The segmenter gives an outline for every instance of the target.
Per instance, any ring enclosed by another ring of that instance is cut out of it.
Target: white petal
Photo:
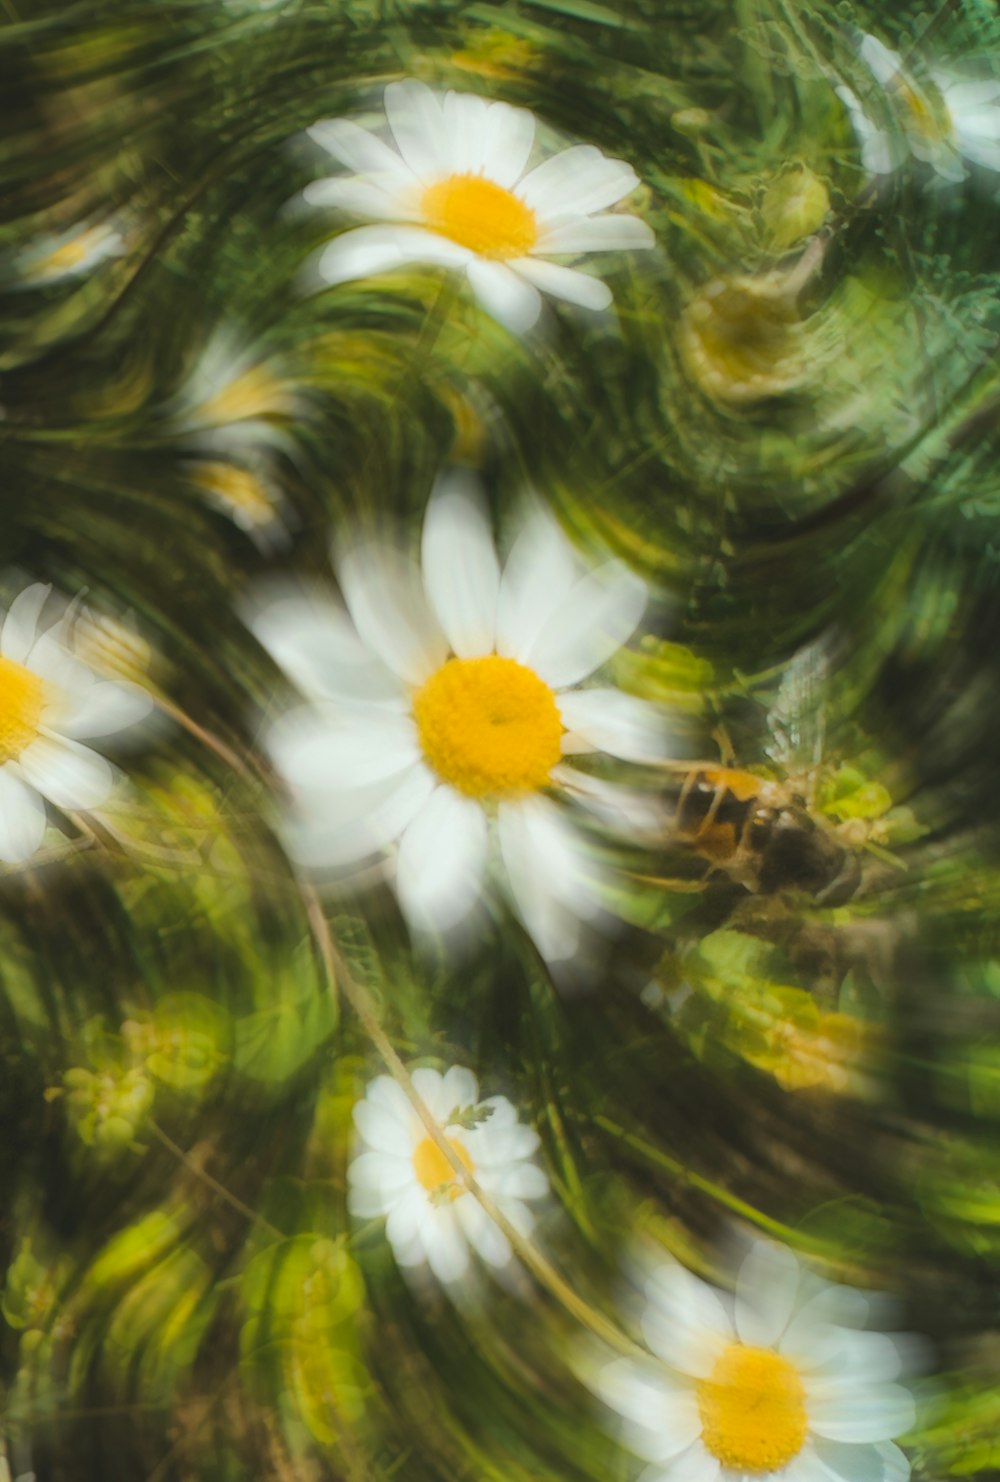
[[[650,763],[662,760],[670,754],[663,718],[653,705],[636,697],[611,688],[595,688],[586,690],[564,692],[558,696],[559,711],[566,729],[591,747],[622,759]]]
[[[440,1072],[430,1067],[421,1067],[411,1071],[411,1080],[416,1093],[430,1115],[439,1123],[451,1110],[450,1106],[446,1106],[443,1085],[443,1077]],[[416,1135],[423,1140],[425,1132],[421,1124],[416,1130]]]
[[[950,80],[944,75],[935,72],[934,78],[944,97],[949,110],[953,115],[980,108],[996,102],[1000,97],[1000,79]]]
[[[375,1150],[359,1153],[352,1161],[347,1170],[348,1183],[353,1191],[374,1195],[387,1209],[386,1196],[393,1202],[402,1191],[415,1183],[411,1157],[393,1156]]]
[[[16,663],[24,663],[30,652],[35,639],[38,621],[43,607],[51,591],[51,585],[35,583],[25,589],[15,598],[7,612],[0,635],[0,655]]]
[[[152,709],[152,698],[137,687],[110,681],[98,681],[90,686],[81,696],[73,701],[66,714],[61,716],[58,729],[65,735],[76,738],[109,735],[133,725],[145,718]]]
[[[400,156],[374,134],[347,119],[321,120],[305,130],[312,139],[350,169],[359,174],[395,173],[412,178],[411,172],[406,168]]]
[[[442,1115],[449,1116],[457,1109],[462,1109],[477,1105],[479,1098],[479,1087],[477,1077],[467,1067],[453,1066],[443,1075],[441,1091]]]
[[[329,177],[311,183],[304,188],[303,196],[309,205],[331,208],[380,221],[404,221],[412,218],[406,193],[387,189],[373,181],[350,178]]]
[[[9,864],[21,863],[31,857],[39,848],[44,834],[46,819],[44,807],[39,797],[16,776],[10,765],[0,766],[0,860]]]
[[[590,573],[577,583],[546,622],[529,647],[522,660],[555,689],[577,684],[601,665],[626,642],[640,621],[647,599],[646,585],[621,562],[613,561]]]
[[[606,157],[593,145],[576,145],[541,163],[520,182],[518,193],[539,215],[544,226],[565,214],[584,215],[606,209],[631,192],[639,182],[634,170],[623,161]]]
[[[413,79],[387,85],[384,95],[384,104],[390,128],[403,159],[418,178],[425,180],[450,173],[451,145],[440,100],[426,85]]]
[[[486,1263],[499,1269],[506,1266],[512,1257],[513,1251],[507,1236],[486,1214],[480,1205],[470,1196],[464,1196],[455,1202],[458,1222],[466,1238]]]
[[[534,250],[539,253],[566,254],[595,251],[648,249],[655,246],[655,236],[649,225],[637,217],[624,214],[606,214],[593,217],[573,218],[560,222],[544,232]]]
[[[411,926],[422,931],[446,932],[466,917],[478,900],[482,884],[487,848],[487,828],[484,810],[476,800],[463,796],[449,787],[439,786],[400,839],[396,873],[396,888],[402,910]]]
[[[689,1449],[668,1462],[662,1475],[671,1482],[714,1482],[719,1476],[721,1468],[720,1462],[710,1454],[700,1440],[696,1440]]]
[[[427,1259],[432,1271],[442,1283],[449,1284],[464,1278],[469,1266],[468,1248],[459,1228],[453,1205],[433,1210],[433,1223],[425,1226],[422,1232]]]
[[[484,174],[501,186],[510,189],[520,179],[530,155],[535,133],[535,120],[530,111],[494,101],[487,110],[480,138],[481,168]]]
[[[511,265],[523,278],[528,279],[538,290],[595,312],[609,308],[613,298],[611,290],[603,280],[572,268],[536,257],[516,259]]]
[[[59,738],[42,736],[31,743],[18,759],[18,767],[27,782],[58,807],[72,809],[91,809],[99,806],[106,801],[114,786],[114,770],[107,761],[89,748],[72,741]]]
[[[366,1099],[356,1104],[353,1110],[353,1118],[356,1128],[369,1148],[377,1152],[402,1157],[412,1153],[412,1138],[409,1126],[389,1109]]]
[[[540,1139],[535,1129],[527,1125],[518,1123],[511,1125],[497,1124],[495,1116],[491,1116],[489,1120],[467,1134],[467,1145],[477,1167],[483,1169],[484,1173],[494,1171],[501,1175],[506,1168],[520,1160],[531,1157],[540,1147]],[[494,1098],[490,1098],[486,1104],[490,1105]]]
[[[817,1342],[826,1342],[830,1330],[842,1327],[857,1327],[864,1323],[868,1315],[869,1304],[863,1294],[856,1289],[837,1285],[824,1285],[820,1291],[803,1305],[790,1322],[781,1347],[783,1351],[807,1354]]]
[[[910,1465],[904,1454],[889,1441],[876,1445],[851,1445],[819,1439],[814,1444],[815,1455],[822,1469],[824,1482],[905,1482],[910,1472]]]
[[[447,643],[428,605],[419,574],[411,561],[390,546],[365,545],[348,552],[339,562],[339,575],[344,595],[357,630],[363,640],[393,672],[410,684],[421,684],[444,662],[448,652]]]
[[[342,795],[342,807],[328,808],[329,795],[315,797],[306,791],[286,824],[288,849],[298,863],[309,869],[336,869],[374,855],[398,839],[437,786],[436,778],[422,763],[386,783]]]
[[[418,762],[421,754],[412,717],[372,705],[352,714],[330,704],[298,707],[282,718],[269,735],[268,744],[278,770],[293,787],[332,794],[345,793],[397,776]]]
[[[317,272],[326,283],[333,285],[360,278],[378,275],[407,265],[428,264],[454,268],[466,267],[474,258],[470,251],[449,239],[418,227],[379,224],[356,228],[340,234],[322,250],[317,260]]]
[[[789,1324],[794,1308],[799,1281],[799,1265],[793,1254],[786,1247],[757,1240],[743,1262],[737,1279],[735,1318],[737,1330],[742,1341],[749,1346],[768,1347],[775,1345]]]
[[[582,570],[572,546],[553,517],[545,510],[538,508],[531,511],[513,546],[503,571],[497,605],[497,652],[521,661],[544,624],[571,591]]]
[[[830,1482],[829,1475],[811,1446],[807,1444],[778,1475],[782,1482]],[[862,1482],[860,1476],[856,1482]]]
[[[827,1439],[855,1444],[890,1439],[911,1429],[915,1423],[916,1409],[913,1395],[900,1385],[887,1384],[876,1386],[853,1385],[835,1389],[831,1386],[827,1394],[810,1394],[809,1415],[811,1429],[818,1435]]]
[[[642,1320],[643,1331],[651,1350],[673,1367],[696,1378],[706,1378],[714,1366],[720,1347],[733,1341],[733,1326],[714,1290],[674,1261],[658,1267],[648,1279],[646,1286],[649,1303]]]
[[[401,1259],[401,1253],[413,1247],[416,1237],[422,1237],[428,1213],[426,1196],[421,1188],[415,1186],[397,1202],[389,1212],[386,1225],[386,1235],[397,1259],[403,1264],[408,1263]]]
[[[518,334],[524,333],[533,327],[541,313],[541,299],[535,287],[504,263],[474,258],[468,264],[467,270],[470,284],[478,300],[489,314],[513,333]]]
[[[383,1106],[405,1124],[409,1123],[414,1115],[412,1106],[402,1087],[389,1075],[379,1075],[366,1088],[366,1100]]]
[[[874,1332],[862,1332],[837,1326],[799,1325],[796,1317],[780,1345],[780,1352],[796,1356],[800,1365],[815,1370],[818,1383],[825,1377],[844,1377],[858,1383],[881,1383],[898,1378],[904,1367],[903,1356],[896,1341],[888,1335]]]
[[[663,1460],[687,1448],[699,1436],[701,1425],[693,1393],[674,1384],[659,1370],[631,1359],[617,1359],[603,1366],[596,1378],[597,1391],[603,1401],[621,1416],[649,1430],[649,1449],[638,1453],[649,1461]]]
[[[879,82],[884,85],[891,81],[902,69],[902,60],[899,53],[892,51],[871,34],[865,34],[858,53]]]
[[[428,599],[455,654],[463,658],[477,657],[494,652],[497,598],[501,578],[486,506],[477,480],[468,472],[457,470],[438,477],[424,520],[422,542],[422,567]]]
[[[541,1169],[531,1163],[522,1163],[499,1170],[482,1174],[479,1180],[483,1189],[493,1197],[500,1200],[511,1198],[534,1200],[545,1198],[549,1191],[549,1180]]]
[[[327,599],[296,595],[275,600],[247,618],[254,635],[289,678],[310,698],[353,702],[398,700],[404,693],[399,681],[361,641],[342,606]]]
[[[501,850],[516,908],[540,952],[549,961],[560,961],[572,956],[578,947],[580,917],[594,915],[593,890],[584,883],[580,844],[572,827],[564,823],[556,807],[538,798],[529,798],[517,804],[501,804],[498,816]]]

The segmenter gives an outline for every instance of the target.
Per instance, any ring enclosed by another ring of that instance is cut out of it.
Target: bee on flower
[[[0,860],[11,865],[29,859],[40,847],[46,825],[45,798],[60,809],[89,811],[102,805],[112,792],[115,774],[110,762],[80,740],[115,734],[143,719],[151,708],[150,698],[134,685],[98,678],[74,651],[69,614],[42,631],[38,626],[51,588],[37,583],[23,590],[10,606],[0,628]]]
[[[822,1283],[805,1271],[787,1248],[757,1241],[741,1265],[734,1298],[726,1297],[673,1261],[659,1265],[646,1278],[642,1330],[653,1357],[649,1361],[617,1359],[596,1367],[587,1381],[623,1422],[623,1439],[631,1451],[651,1463],[642,1476],[646,1482],[860,1482],[905,1482],[910,1470],[908,1459],[892,1440],[912,1428],[916,1416],[913,1396],[898,1380],[904,1363],[902,1343],[885,1334],[860,1329],[869,1305],[861,1292]]]
[[[539,317],[543,292],[591,310],[607,309],[613,298],[605,282],[557,259],[595,252],[652,248],[653,231],[636,216],[608,211],[638,186],[633,167],[588,145],[574,145],[527,169],[535,138],[535,119],[528,110],[449,91],[443,98],[415,79],[387,85],[384,95],[385,114],[396,148],[349,119],[323,120],[307,130],[312,138],[353,173],[310,183],[304,192],[308,204],[331,207],[376,223],[343,232],[323,251],[317,267],[321,278],[331,284],[379,274],[410,264],[429,264],[463,273],[483,309],[516,333],[529,330]]]
[[[644,807],[632,790],[588,775],[573,760],[589,751],[637,762],[661,761],[667,750],[662,720],[654,706],[607,686],[581,687],[634,632],[647,602],[646,585],[617,560],[588,571],[552,517],[537,509],[525,520],[501,574],[486,506],[472,476],[457,470],[438,479],[423,524],[422,572],[406,553],[388,545],[361,544],[340,559],[338,577],[347,606],[292,595],[262,607],[249,621],[258,638],[312,702],[280,716],[267,738],[271,754],[292,795],[287,841],[299,864],[321,870],[344,869],[393,850],[393,881],[403,914],[413,930],[445,934],[467,925],[493,871],[543,956],[554,962],[576,953],[581,922],[600,914],[601,871],[586,850],[570,802],[580,802],[609,822],[634,832]]]
[[[443,1284],[458,1281],[468,1273],[471,1247],[487,1265],[503,1269],[513,1257],[510,1241],[467,1187],[435,1141],[399,1084],[386,1075],[370,1082],[363,1100],[353,1108],[362,1149],[348,1167],[349,1209],[362,1220],[386,1216],[386,1235],[400,1267],[427,1266]],[[532,1159],[540,1144],[537,1132],[520,1122],[514,1105],[502,1095],[480,1101],[477,1077],[465,1067],[453,1066],[445,1074],[423,1067],[411,1072],[412,1085],[457,1160],[520,1234],[528,1235],[534,1222],[529,1203],[546,1197],[549,1187],[547,1177]]]
[[[860,147],[864,167],[872,176],[888,175],[900,166],[908,155],[925,164],[944,180],[958,183],[967,177],[967,163],[1000,172],[1000,80],[987,78],[974,79],[941,69],[931,69],[927,85],[918,81],[907,68],[901,56],[868,33],[860,41],[859,54],[877,84],[885,93],[893,127],[884,128],[874,121],[852,89],[842,84],[835,89],[847,110]]]

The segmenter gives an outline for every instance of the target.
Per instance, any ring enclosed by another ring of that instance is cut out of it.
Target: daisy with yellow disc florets
[[[363,1147],[348,1169],[350,1211],[362,1219],[386,1217],[386,1234],[398,1263],[406,1268],[427,1265],[442,1282],[458,1281],[468,1272],[470,1246],[489,1265],[502,1269],[511,1260],[512,1248],[506,1235],[490,1217],[433,1138],[400,1085],[387,1076],[379,1076],[368,1086],[365,1098],[354,1108],[354,1119]],[[541,1199],[548,1193],[548,1179],[532,1159],[540,1144],[536,1131],[519,1122],[515,1107],[502,1095],[480,1102],[478,1080],[470,1070],[455,1066],[443,1074],[423,1067],[412,1072],[412,1085],[457,1160],[520,1235],[530,1233],[534,1219],[527,1202]]]
[[[402,910],[413,928],[445,933],[466,921],[480,897],[488,870],[494,862],[540,952],[552,961],[576,951],[580,920],[596,915],[601,873],[587,852],[566,799],[588,802],[606,820],[634,828],[643,805],[626,789],[589,776],[571,765],[577,753],[599,751],[634,762],[660,760],[666,751],[661,718],[651,705],[609,687],[579,688],[633,633],[647,601],[645,584],[617,560],[588,571],[551,516],[537,510],[522,527],[501,573],[485,505],[471,476],[456,472],[440,479],[426,512],[422,543],[422,572],[406,554],[386,544],[355,547],[338,564],[347,609],[294,596],[271,603],[250,619],[257,636],[313,702],[280,718],[268,737],[271,754],[293,797],[287,837],[292,854],[304,866],[330,870],[357,863],[394,846],[394,883]]]
[[[46,823],[43,798],[66,810],[92,810],[105,802],[113,789],[114,771],[110,763],[79,739],[113,734],[143,718],[150,709],[150,699],[133,685],[99,679],[71,650],[71,642],[65,618],[40,633],[39,620],[51,588],[37,583],[23,591],[9,608],[0,629],[0,861],[17,864],[31,857],[41,845]]]
[[[588,145],[575,145],[527,169],[535,138],[535,118],[526,110],[450,91],[442,98],[421,83],[411,80],[388,85],[383,96],[386,116],[396,148],[347,119],[322,121],[308,131],[314,140],[355,173],[314,182],[304,190],[308,203],[333,207],[378,223],[345,232],[324,250],[317,268],[328,284],[383,273],[408,264],[430,264],[463,272],[485,310],[517,332],[530,328],[539,317],[542,292],[591,309],[607,308],[613,295],[603,281],[555,259],[592,252],[653,247],[653,232],[637,216],[607,212],[639,184],[632,167]]]
[[[787,1248],[756,1244],[741,1267],[733,1301],[673,1263],[660,1266],[648,1277],[642,1327],[647,1343],[662,1365],[620,1358],[597,1370],[593,1384],[607,1404],[623,1418],[628,1448],[652,1464],[643,1474],[644,1482],[751,1482],[751,1478],[787,1482],[905,1482],[910,1470],[906,1456],[891,1440],[913,1427],[916,1411],[911,1393],[896,1381],[903,1367],[900,1346],[886,1334],[858,1330],[869,1305],[861,1293],[809,1279]]]

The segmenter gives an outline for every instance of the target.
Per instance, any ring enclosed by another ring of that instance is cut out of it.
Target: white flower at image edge
[[[80,742],[80,738],[110,735],[142,719],[151,708],[148,697],[131,685],[97,679],[91,670],[70,652],[65,622],[60,620],[40,634],[37,625],[51,588],[38,584],[26,588],[11,605],[0,628],[0,861],[17,864],[31,857],[41,844],[46,822],[43,797],[64,810],[89,810],[104,804],[113,789],[114,771],[108,760]]]
[[[459,1280],[468,1272],[470,1245],[489,1266],[504,1267],[512,1257],[511,1243],[461,1181],[396,1081],[382,1075],[369,1084],[365,1098],[354,1107],[354,1120],[364,1148],[348,1167],[349,1209],[359,1219],[386,1217],[386,1234],[397,1262],[404,1267],[427,1265],[445,1283]],[[540,1144],[536,1131],[518,1121],[516,1109],[504,1096],[493,1096],[480,1104],[477,1078],[466,1068],[452,1067],[444,1075],[423,1067],[412,1072],[413,1086],[459,1161],[520,1234],[528,1235],[534,1220],[525,1201],[541,1199],[549,1192],[547,1176],[530,1160]],[[454,1119],[472,1108],[475,1126],[464,1126]]]
[[[356,174],[315,181],[303,193],[310,204],[333,207],[378,223],[342,233],[321,253],[319,275],[331,284],[390,271],[407,264],[429,264],[463,271],[484,309],[516,333],[528,329],[538,320],[543,292],[596,311],[611,304],[611,291],[600,279],[549,259],[597,251],[650,248],[655,244],[652,230],[638,217],[606,211],[636,188],[638,180],[631,166],[588,145],[571,146],[527,171],[535,134],[535,119],[527,110],[449,91],[442,99],[423,84],[412,80],[387,85],[383,98],[396,149],[348,119],[321,121],[308,130],[312,138]]]
[[[858,53],[896,112],[903,136],[878,126],[868,115],[854,92],[843,84],[835,89],[848,111],[861,149],[863,166],[873,175],[885,175],[898,168],[908,154],[933,168],[940,177],[954,183],[966,178],[965,161],[1000,172],[1000,80],[963,78],[937,68],[930,73],[933,86],[929,94],[907,71],[900,53],[891,50],[871,34],[863,36]]]
[[[501,576],[487,513],[472,477],[456,471],[439,479],[423,522],[422,573],[408,556],[389,546],[357,547],[340,562],[339,576],[350,617],[333,601],[321,606],[299,596],[273,603],[250,620],[257,637],[314,703],[288,712],[269,733],[270,752],[294,797],[287,838],[292,855],[308,868],[337,868],[379,853],[397,841],[394,881],[401,908],[413,929],[445,933],[464,922],[479,900],[491,861],[498,857],[516,908],[543,955],[554,961],[576,952],[580,920],[595,916],[601,875],[556,793],[569,794],[616,823],[636,801],[624,788],[590,777],[567,762],[576,753],[599,750],[630,761],[653,761],[666,754],[661,722],[652,706],[610,687],[576,688],[631,636],[647,603],[644,583],[616,560],[588,572],[551,516],[537,510],[521,528]]]
[[[597,1372],[592,1383],[605,1402],[624,1419],[624,1440],[632,1452],[650,1462],[642,1482],[744,1482],[760,1478],[780,1478],[782,1482],[905,1482],[911,1467],[892,1439],[913,1427],[916,1409],[910,1392],[895,1381],[902,1369],[901,1349],[889,1335],[858,1330],[868,1305],[861,1293],[805,1277],[793,1255],[785,1248],[758,1243],[741,1266],[733,1304],[674,1262],[657,1268],[647,1279],[643,1332],[650,1349],[666,1367],[625,1359],[613,1360]]]

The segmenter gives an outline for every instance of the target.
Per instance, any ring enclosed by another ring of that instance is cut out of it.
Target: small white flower
[[[350,616],[332,601],[321,604],[293,596],[265,607],[250,623],[277,662],[315,703],[285,715],[270,732],[269,748],[296,801],[289,837],[291,851],[306,867],[337,868],[379,853],[398,841],[394,886],[411,927],[445,933],[466,920],[479,899],[491,857],[498,855],[517,910],[543,955],[555,961],[576,951],[580,919],[597,915],[598,875],[554,791],[575,797],[606,820],[616,816],[634,830],[634,796],[565,763],[579,752],[599,750],[633,762],[662,759],[667,748],[654,707],[610,687],[578,688],[633,633],[647,601],[645,584],[616,560],[588,572],[552,518],[539,511],[526,520],[501,574],[485,505],[471,476],[457,471],[439,479],[423,524],[422,572],[395,548],[369,545],[354,549],[340,562],[340,581]]]
[[[740,1482],[774,1477],[782,1482],[905,1482],[910,1470],[907,1458],[891,1439],[912,1428],[916,1411],[911,1393],[896,1381],[902,1369],[901,1349],[889,1335],[858,1330],[868,1305],[862,1293],[809,1278],[788,1249],[759,1241],[741,1265],[734,1302],[672,1262],[658,1267],[648,1277],[642,1326],[647,1344],[662,1364],[620,1358],[605,1365],[592,1379],[599,1394],[624,1420],[624,1438],[631,1451],[652,1463],[642,1477],[647,1482]]]
[[[535,118],[527,110],[451,91],[441,98],[420,82],[411,80],[387,85],[383,103],[397,150],[348,119],[321,121],[308,130],[312,138],[355,174],[313,182],[303,193],[310,204],[331,206],[379,223],[342,233],[319,258],[319,275],[331,284],[385,272],[407,264],[424,263],[464,271],[477,298],[490,314],[517,333],[531,328],[541,311],[540,291],[591,309],[605,309],[613,298],[605,282],[550,259],[589,252],[653,247],[651,228],[635,216],[606,212],[639,184],[633,168],[587,144],[570,147],[526,171],[535,136]]]
[[[123,255],[127,249],[120,229],[107,222],[94,224],[76,225],[57,235],[46,235],[18,254],[17,264],[26,286],[51,283],[83,275],[107,259]]]
[[[427,1264],[442,1283],[460,1280],[468,1270],[470,1245],[490,1266],[504,1267],[512,1257],[511,1244],[501,1229],[490,1219],[433,1140],[399,1085],[387,1075],[370,1082],[364,1099],[354,1107],[354,1120],[364,1148],[348,1167],[349,1210],[360,1219],[387,1216],[386,1234],[398,1263],[406,1268]],[[443,1075],[425,1067],[412,1072],[413,1086],[460,1162],[520,1234],[528,1235],[534,1220],[526,1202],[543,1198],[548,1192],[548,1178],[531,1159],[540,1145],[536,1131],[519,1122],[515,1107],[501,1095],[480,1102],[477,1078],[470,1070],[454,1066]]]
[[[854,93],[844,85],[835,89],[850,114],[867,172],[877,176],[891,173],[911,154],[945,180],[956,183],[966,177],[965,161],[1000,172],[1000,81],[964,79],[946,70],[931,70],[931,89],[923,88],[907,70],[901,56],[868,33],[862,40],[858,51],[878,85],[884,90],[898,128],[894,131],[875,125]]]
[[[43,797],[65,810],[92,810],[107,800],[114,782],[113,768],[102,756],[80,743],[79,738],[110,735],[141,720],[150,710],[150,699],[134,686],[96,678],[92,671],[73,654],[65,617],[40,634],[37,623],[51,588],[38,584],[26,588],[11,605],[0,628],[0,861],[17,864],[33,856],[41,843],[46,823]]]

